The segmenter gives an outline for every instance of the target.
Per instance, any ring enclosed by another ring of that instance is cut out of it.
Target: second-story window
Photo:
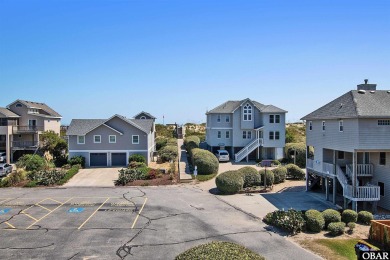
[[[229,123],[230,121],[230,115],[226,115],[225,120],[226,123]]]
[[[101,143],[101,135],[94,135],[94,143]]]
[[[309,121],[309,131],[312,131],[313,128],[312,121]]]
[[[225,134],[225,138],[228,139],[230,138],[230,131],[226,131]]]
[[[220,139],[222,134],[221,135],[221,131],[218,131],[217,134],[217,138]]]
[[[326,128],[325,121],[322,121],[322,131],[325,131]]]
[[[274,123],[275,122],[275,118],[274,115],[269,115],[269,123]]]
[[[280,132],[279,131],[275,131],[275,140],[279,140],[280,138]]]
[[[379,160],[379,164],[382,165],[386,165],[386,153],[384,152],[380,152]]]
[[[217,122],[220,123],[221,121],[221,115],[217,115]]]
[[[343,132],[343,120],[340,120],[339,123],[339,131],[342,132]]]
[[[270,140],[274,140],[274,133],[275,132],[271,131],[269,133],[269,138]]]
[[[243,108],[243,120],[246,121],[252,121],[252,107],[248,104],[246,104]]]
[[[77,144],[85,144],[85,136],[77,136]]]
[[[252,139],[252,132],[250,131],[243,131],[243,139]]]
[[[139,144],[139,135],[132,135],[132,144]]]
[[[116,143],[116,135],[109,135],[109,143]]]
[[[280,123],[280,115],[275,115],[275,123]]]
[[[386,120],[382,119],[380,120],[378,120],[378,125],[383,126],[390,126],[390,120]]]

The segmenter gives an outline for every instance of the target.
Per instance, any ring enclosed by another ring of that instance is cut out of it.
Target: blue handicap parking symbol
[[[71,213],[80,213],[84,211],[84,208],[71,208],[66,212]]]
[[[0,215],[5,214],[11,210],[10,208],[3,208],[5,209],[0,209]]]

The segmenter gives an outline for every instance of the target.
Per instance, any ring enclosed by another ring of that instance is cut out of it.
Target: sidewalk
[[[183,181],[187,181],[187,182],[192,180],[192,177],[191,177],[188,163],[187,158],[186,151],[184,148],[183,143],[183,139],[178,139],[178,145],[179,163],[179,168],[180,180]]]

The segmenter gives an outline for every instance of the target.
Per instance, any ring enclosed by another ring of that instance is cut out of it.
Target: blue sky
[[[117,113],[130,117],[143,110],[155,115],[160,123],[164,114],[166,123],[204,122],[206,109],[211,109],[227,100],[253,99],[265,104],[272,104],[289,111],[286,119],[292,123],[317,108],[362,83],[364,78],[378,84],[378,89],[390,89],[390,1],[331,1],[327,0],[289,1],[268,0],[242,1],[185,0],[171,1],[74,1],[0,0],[0,106],[5,106],[17,99],[45,102],[63,115],[63,123],[68,124],[72,118],[107,118]]]

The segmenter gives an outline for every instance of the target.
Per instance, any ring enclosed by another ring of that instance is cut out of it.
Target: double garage
[[[114,153],[90,153],[90,167],[97,167],[116,166],[126,166],[127,164],[127,154],[125,153],[118,153],[112,152]]]

